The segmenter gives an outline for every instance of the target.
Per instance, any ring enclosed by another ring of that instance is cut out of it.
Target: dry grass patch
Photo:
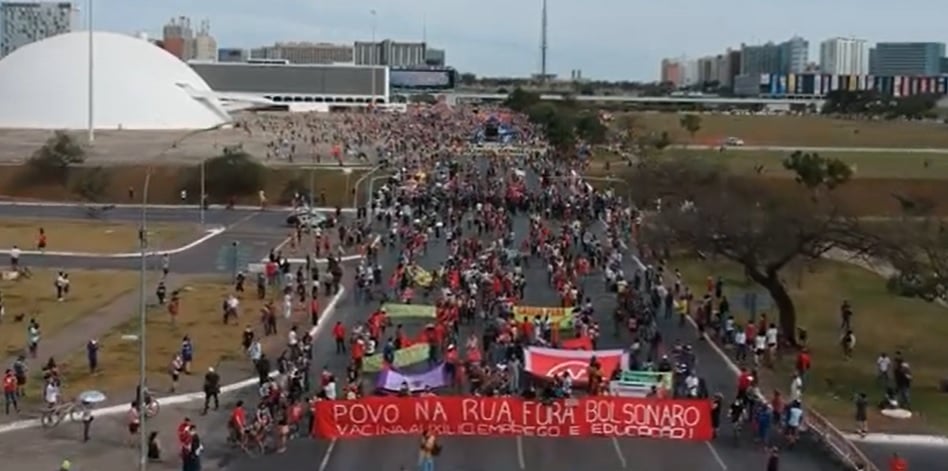
[[[135,278],[122,271],[100,270],[91,271],[77,270],[69,271],[71,288],[68,298],[63,302],[57,302],[54,284],[57,274],[56,270],[35,269],[30,278],[10,281],[0,281],[0,292],[2,292],[6,315],[0,327],[0,344],[5,355],[12,356],[25,351],[26,343],[26,325],[30,318],[35,318],[40,325],[42,336],[38,353],[42,356],[44,343],[65,329],[73,322],[106,306],[118,298],[134,289],[137,283]],[[21,323],[14,323],[14,317],[21,314],[25,315]]]
[[[948,128],[944,124],[924,122],[848,120],[817,116],[766,116],[701,114],[701,128],[692,139],[679,123],[682,115],[677,113],[634,113],[637,121],[649,129],[670,132],[675,143],[685,143],[717,145],[730,136],[742,138],[747,145],[768,146],[863,147],[892,148],[948,148]]]
[[[98,220],[40,219],[4,218],[0,221],[0,246],[5,247],[17,246],[24,250],[36,250],[40,228],[44,229],[47,239],[47,251],[85,252],[90,253],[114,253],[133,252],[139,250],[139,227],[136,223]],[[155,248],[171,248],[192,240],[199,234],[198,225],[176,223],[149,223],[149,243]]]
[[[179,353],[183,337],[189,335],[194,345],[194,361],[191,368],[197,386],[180,389],[195,390],[200,384],[200,379],[209,367],[216,367],[223,362],[234,361],[241,363],[248,361],[241,345],[241,335],[247,323],[257,328],[259,324],[259,313],[263,303],[257,300],[251,283],[247,293],[241,297],[239,324],[223,325],[221,314],[222,301],[233,292],[232,285],[222,280],[208,278],[191,281],[181,292],[180,310],[174,326],[165,306],[149,306],[146,328],[146,361],[147,383],[152,390],[158,392],[169,391],[171,384],[169,367],[175,354]],[[91,389],[113,394],[133,393],[139,378],[139,344],[138,339],[139,323],[136,315],[134,320],[116,328],[100,339],[99,368],[97,373],[89,374],[85,351],[78,352],[60,362],[65,392],[69,396]],[[242,378],[224,378],[224,383]]]
[[[853,167],[857,178],[928,179],[948,179],[948,152],[943,154],[875,152],[818,152],[823,157],[839,159]],[[782,161],[792,153],[777,151],[738,150],[702,150],[668,149],[663,152],[668,155],[690,157],[710,160],[722,163],[737,173],[752,175],[762,174],[767,177],[792,178],[796,175],[784,169]]]
[[[886,291],[885,280],[874,273],[850,264],[821,260],[810,269],[792,269],[784,274],[798,311],[798,324],[809,333],[808,348],[812,351],[813,367],[807,387],[806,402],[832,420],[843,430],[855,430],[853,401],[856,392],[866,392],[873,404],[881,400],[883,392],[876,380],[875,361],[879,353],[901,351],[912,367],[914,377],[912,400],[918,418],[906,422],[889,419],[875,413],[869,426],[877,431],[907,432],[932,431],[948,432],[948,395],[938,392],[939,382],[945,378],[945,340],[948,336],[948,309],[936,304],[891,295]],[[707,276],[711,274],[723,276],[730,293],[749,286],[741,269],[732,263],[677,259],[670,266],[680,269],[684,277],[696,292],[701,293]],[[842,300],[849,300],[854,309],[854,324],[857,343],[853,358],[847,361],[840,352],[839,341],[841,337],[839,307]],[[787,390],[792,369],[792,354],[776,368],[771,387]],[[732,306],[740,310],[740,297],[730,295]],[[746,320],[745,314],[739,313],[737,319]]]

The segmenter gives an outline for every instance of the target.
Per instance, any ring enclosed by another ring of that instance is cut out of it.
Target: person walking
[[[439,455],[441,451],[441,447],[437,442],[435,434],[431,430],[427,429],[423,432],[420,445],[419,462],[419,471],[435,471],[434,458]]]

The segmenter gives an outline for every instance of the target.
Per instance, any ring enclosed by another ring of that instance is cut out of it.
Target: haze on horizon
[[[855,37],[871,41],[946,41],[942,17],[948,12],[948,4],[931,0],[910,0],[896,3],[873,0],[854,0],[775,2],[760,0],[740,0],[651,2],[611,0],[574,1],[548,0],[548,71],[568,78],[571,69],[581,69],[586,79],[653,81],[658,79],[660,60],[665,57],[713,55],[744,43],[778,42],[799,34],[811,42],[810,61],[817,61],[816,49],[820,41],[836,36]],[[143,31],[160,38],[161,28],[171,17],[188,16],[195,23],[207,18],[220,47],[255,47],[281,41],[349,42],[372,39],[372,9],[377,12],[376,38],[419,42],[425,32],[430,46],[446,49],[448,64],[463,72],[472,72],[480,76],[526,76],[539,70],[540,0],[514,2],[497,0],[400,0],[357,2],[338,0],[282,0],[272,3],[243,0],[94,0],[95,29],[132,33]],[[85,11],[89,0],[78,0],[76,6]],[[85,28],[85,13],[76,29]]]

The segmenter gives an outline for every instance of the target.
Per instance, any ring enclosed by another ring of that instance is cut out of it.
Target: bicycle
[[[60,404],[45,408],[42,412],[40,420],[41,424],[44,428],[50,428],[58,426],[64,419],[68,417],[70,421],[75,422],[82,420],[83,415],[89,408],[89,406],[79,401],[73,401]]]

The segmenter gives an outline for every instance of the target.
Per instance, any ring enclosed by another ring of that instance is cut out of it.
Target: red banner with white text
[[[550,404],[516,398],[450,397],[433,396],[404,398],[388,397],[373,397],[350,401],[322,401],[317,403],[313,435],[324,438],[355,438],[397,435],[419,435],[427,428],[439,435],[456,436],[599,437],[638,437],[683,440],[711,440],[710,401],[700,400],[680,400],[602,396],[555,402]]]
[[[533,375],[549,379],[565,374],[569,375],[575,385],[583,385],[587,383],[589,378],[588,371],[591,359],[595,357],[600,366],[603,377],[607,378],[611,376],[614,370],[622,368],[625,361],[625,353],[622,349],[593,351],[558,349],[535,347],[530,347],[525,350],[525,370]]]

